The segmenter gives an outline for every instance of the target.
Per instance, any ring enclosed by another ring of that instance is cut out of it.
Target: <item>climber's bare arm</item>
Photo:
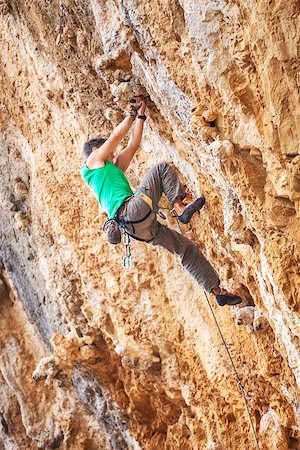
[[[133,132],[131,136],[128,144],[126,148],[122,151],[121,151],[116,160],[115,165],[119,168],[124,172],[125,172],[138,149],[141,141],[143,131],[144,121],[140,119],[136,119],[136,121]]]
[[[125,172],[135,154],[138,149],[141,142],[144,124],[144,120],[142,119],[136,118],[136,122],[131,136],[127,146],[123,151],[121,151],[116,160],[115,165],[123,171]],[[142,101],[141,105],[138,111],[138,115],[144,115],[146,106],[144,101]]]
[[[99,168],[105,165],[105,162],[109,156],[111,154],[115,151],[118,145],[128,132],[135,118],[131,116],[127,116],[115,129],[109,137],[101,147],[93,151],[90,155],[87,160],[87,164],[88,168],[92,169]]]

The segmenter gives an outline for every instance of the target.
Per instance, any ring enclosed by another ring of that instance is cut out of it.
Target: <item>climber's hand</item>
[[[139,108],[137,112],[138,112],[139,115],[144,115],[146,108],[146,104],[145,100],[141,100],[141,103]]]

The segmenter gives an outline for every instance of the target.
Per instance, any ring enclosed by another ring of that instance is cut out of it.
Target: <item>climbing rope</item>
[[[248,415],[254,439],[256,444],[257,450],[260,450],[260,448],[258,440],[254,426],[251,416],[248,403],[245,392],[244,385],[238,374],[236,367],[232,358],[225,340],[212,307],[207,295],[205,291],[203,290],[204,293],[211,312],[217,328],[225,348],[227,353],[235,375],[237,380],[237,384],[242,394],[245,405],[246,410]],[[177,216],[172,216],[175,217],[175,218],[181,234],[183,235],[183,233]]]
[[[181,234],[183,235],[182,228],[181,228],[179,220],[177,215],[173,216],[175,219],[177,223],[177,225],[179,229]]]
[[[225,348],[234,371],[237,380],[237,384],[242,394],[246,409],[248,415],[252,430],[257,449],[260,450],[260,446],[259,445],[258,440],[254,426],[251,416],[244,388],[244,385],[238,374],[236,367],[232,358],[225,340],[217,320],[210,302],[207,295],[205,291],[203,290],[204,293],[211,312],[217,328]]]

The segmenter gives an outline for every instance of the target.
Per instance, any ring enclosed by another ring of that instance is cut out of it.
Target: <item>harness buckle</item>
[[[158,209],[157,214],[158,216],[164,220],[166,220],[166,215],[159,210]]]

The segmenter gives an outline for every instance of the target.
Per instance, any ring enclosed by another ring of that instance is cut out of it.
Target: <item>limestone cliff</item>
[[[133,243],[133,267],[128,272],[122,269],[123,246],[111,247],[105,242],[101,228],[105,218],[79,175],[82,145],[87,138],[97,135],[107,136],[123,116],[126,102],[136,94],[149,94],[148,113],[142,148],[127,175],[134,188],[151,164],[161,160],[172,162],[195,197],[204,192],[207,205],[183,232],[193,239],[219,273],[224,286],[240,293],[245,300],[242,308],[213,308],[243,383],[261,449],[300,449],[300,297],[300,242],[299,1],[186,0],[64,0],[60,3],[47,0],[0,0],[1,83],[0,220],[1,249],[0,354],[0,449],[111,449],[250,450],[256,448],[241,394],[203,293],[172,256],[150,245]],[[169,226],[177,227],[172,218],[168,217]]]

